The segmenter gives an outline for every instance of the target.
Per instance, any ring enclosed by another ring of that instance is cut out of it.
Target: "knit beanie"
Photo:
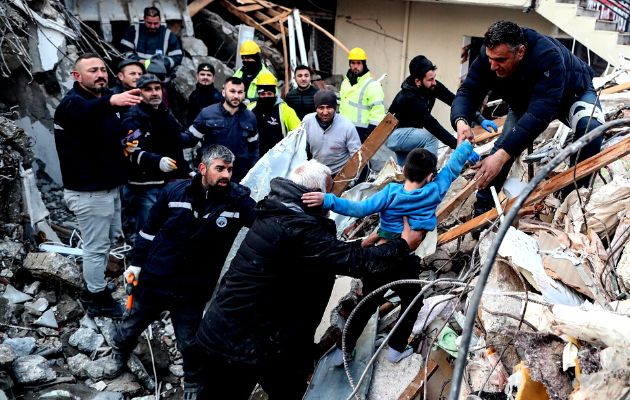
[[[423,79],[426,73],[430,70],[435,70],[437,67],[428,59],[422,55],[418,55],[411,60],[409,64],[409,70],[411,77],[419,79]]]
[[[320,90],[314,95],[314,99],[315,107],[319,107],[321,105],[327,105],[337,110],[337,97],[333,91],[327,90]]]

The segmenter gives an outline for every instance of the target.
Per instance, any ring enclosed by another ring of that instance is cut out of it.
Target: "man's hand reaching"
[[[400,237],[405,240],[409,246],[410,250],[414,251],[417,249],[424,238],[426,232],[422,230],[420,231],[416,231],[411,229],[408,223],[408,218],[403,216],[403,222],[404,226],[403,231]]]
[[[309,207],[315,207],[320,206],[323,204],[324,200],[324,193],[320,192],[310,192],[302,195],[302,199],[303,203],[307,205]]]
[[[128,106],[132,106],[137,104],[141,102],[141,96],[140,98],[141,90],[137,88],[118,94],[112,95],[110,99],[110,104],[113,106],[117,106],[121,107]]]

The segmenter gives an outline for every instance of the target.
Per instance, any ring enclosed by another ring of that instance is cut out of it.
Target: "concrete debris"
[[[135,376],[130,373],[124,373],[115,379],[107,383],[107,387],[108,391],[117,392],[121,393],[126,396],[132,396],[141,393],[143,389],[142,386],[135,381]]]
[[[13,364],[13,372],[18,382],[22,384],[29,385],[53,381],[57,376],[56,372],[51,369],[44,357],[37,355],[20,356]]]
[[[58,324],[53,311],[54,310],[50,309],[42,314],[38,319],[34,321],[34,325],[36,325],[53,329],[58,329]]]
[[[73,394],[66,390],[53,390],[51,391],[43,394],[39,396],[38,400],[66,400],[64,399],[73,400],[80,400],[80,398],[72,395]]]
[[[179,377],[183,377],[184,375],[183,366],[181,365],[170,365],[169,368],[169,370],[174,376]]]
[[[31,314],[36,316],[40,316],[43,312],[47,310],[49,305],[48,301],[44,298],[38,298],[38,299],[32,302],[28,302],[24,304],[25,307],[25,311],[30,313]]]
[[[11,365],[16,358],[17,356],[13,349],[7,345],[5,344],[1,344],[0,347],[0,368],[4,368]]]
[[[3,297],[8,300],[12,304],[19,304],[24,303],[32,299],[32,297],[16,289],[11,285],[7,285],[3,294]]]
[[[35,338],[31,337],[25,337],[21,338],[9,338],[5,340],[2,344],[12,349],[16,356],[20,357],[32,354],[37,346]]]
[[[86,355],[82,353],[78,353],[78,354],[67,359],[67,364],[70,371],[73,375],[80,379],[85,378],[89,376],[86,369],[88,363],[91,362],[90,358]]]
[[[153,390],[155,387],[155,383],[153,379],[147,372],[145,368],[138,358],[138,357],[133,354],[128,358],[127,366],[132,373],[133,373],[143,386],[149,390]]]
[[[24,261],[24,268],[30,272],[35,278],[49,281],[52,280],[57,281],[75,288],[82,288],[83,284],[82,276],[79,268],[73,260],[62,256],[56,253],[29,253]]]
[[[102,335],[90,329],[86,328],[79,328],[70,336],[69,340],[69,344],[77,348],[82,352],[91,353],[97,349],[102,346],[105,340]]]

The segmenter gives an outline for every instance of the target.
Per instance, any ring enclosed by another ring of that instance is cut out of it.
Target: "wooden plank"
[[[600,94],[612,94],[620,92],[624,90],[626,90],[630,89],[630,82],[627,82],[622,84],[613,86],[602,90]]]
[[[288,56],[287,51],[286,32],[284,26],[284,20],[282,20],[280,26],[281,37],[282,41],[283,55],[285,74],[285,80],[283,88],[283,93],[282,97],[284,98],[288,92],[290,86],[289,81],[290,83],[290,73]]]
[[[501,134],[506,117],[505,116],[493,120],[499,128],[497,132],[488,132],[484,130],[481,126],[477,126],[472,128],[474,136],[474,144],[476,144],[486,140],[491,139],[500,135]]]
[[[578,164],[575,170],[575,179],[578,180],[591,174],[611,163],[630,153],[630,136],[618,143],[604,150],[598,154],[583,161]],[[557,191],[573,183],[574,177],[574,167],[569,169],[540,184],[538,188],[534,190],[526,200],[525,206],[540,200],[548,195]],[[485,226],[497,218],[497,210],[494,208],[489,211],[470,220],[465,223],[453,228],[439,236],[438,241],[438,245],[446,243],[468,233],[477,228]],[[512,198],[505,207],[505,213],[511,207],[517,198]]]
[[[260,21],[268,21],[271,19],[269,15],[267,15],[260,11],[257,11],[252,14]],[[274,29],[279,32],[281,31],[280,26],[280,24],[276,21],[274,22],[268,22],[268,26],[269,25],[273,26]],[[259,23],[260,27],[261,26],[263,24]]]
[[[276,43],[279,41],[279,38],[264,27],[259,24],[258,22],[248,15],[237,9],[237,7],[232,4],[227,0],[221,0],[221,4],[231,13],[237,17],[243,22],[248,25],[253,27],[256,29],[273,42]]]
[[[437,219],[438,224],[444,220],[447,216],[464,202],[475,190],[475,181],[471,179],[461,191],[447,203],[440,207],[436,213]]]
[[[260,10],[265,8],[267,8],[262,5],[258,4],[252,4],[250,5],[239,6],[235,8],[239,9],[238,10],[246,13],[248,12]]]
[[[418,399],[422,399],[422,394],[421,392],[425,384],[438,369],[438,364],[434,360],[430,359],[426,367],[422,366],[415,377],[399,397],[398,400],[409,400],[416,399],[419,395]]]
[[[262,21],[261,20],[260,25],[264,25],[275,22],[280,22],[280,24],[283,24],[285,19],[291,14],[291,11],[286,11],[274,17]]]
[[[194,0],[187,5],[187,10],[190,17],[192,17],[207,6],[215,0]]]
[[[398,120],[389,112],[378,126],[372,132],[362,145],[358,152],[354,154],[335,177],[332,191],[335,195],[339,196],[352,180],[359,175],[358,173],[368,162],[378,150],[382,146],[398,124]]]
[[[312,26],[321,32],[335,43],[347,53],[349,53],[349,50],[341,41],[331,34],[326,30],[308,18],[301,14],[300,13],[300,17],[302,21]]]

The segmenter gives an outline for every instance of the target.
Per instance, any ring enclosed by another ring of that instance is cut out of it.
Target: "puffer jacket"
[[[271,181],[271,193],[257,205],[255,222],[246,236],[221,283],[215,299],[206,314],[197,334],[198,341],[209,352],[232,362],[261,365],[271,357],[292,352],[304,352],[312,343],[315,330],[325,309],[336,274],[360,277],[366,274],[387,269],[389,264],[395,266],[396,260],[410,252],[405,240],[397,239],[380,246],[363,249],[357,244],[337,240],[334,222],[323,215],[321,208],[307,208],[301,201],[302,194],[312,190],[283,178],[276,178]]]
[[[204,189],[201,183],[201,175],[197,174],[192,180],[184,180],[169,184],[161,191],[156,203],[151,210],[148,221],[138,234],[131,257],[132,264],[142,268],[138,286],[140,297],[147,292],[182,299],[208,300],[213,292],[226,257],[237,234],[243,226],[249,226],[253,223],[255,202],[250,196],[250,190],[246,187],[232,182],[225,192]]]
[[[592,83],[593,72],[587,64],[576,57],[563,45],[555,39],[542,35],[531,29],[523,28],[526,44],[525,53],[512,77],[500,78],[490,68],[490,64],[483,45],[477,59],[473,62],[463,83],[459,89],[451,109],[451,123],[454,129],[457,119],[462,118],[469,120],[490,90],[509,104],[512,111],[521,117],[499,146],[512,156],[518,156],[541,133],[545,130],[550,122],[558,117],[558,112],[569,106],[585,91],[593,88]]]

